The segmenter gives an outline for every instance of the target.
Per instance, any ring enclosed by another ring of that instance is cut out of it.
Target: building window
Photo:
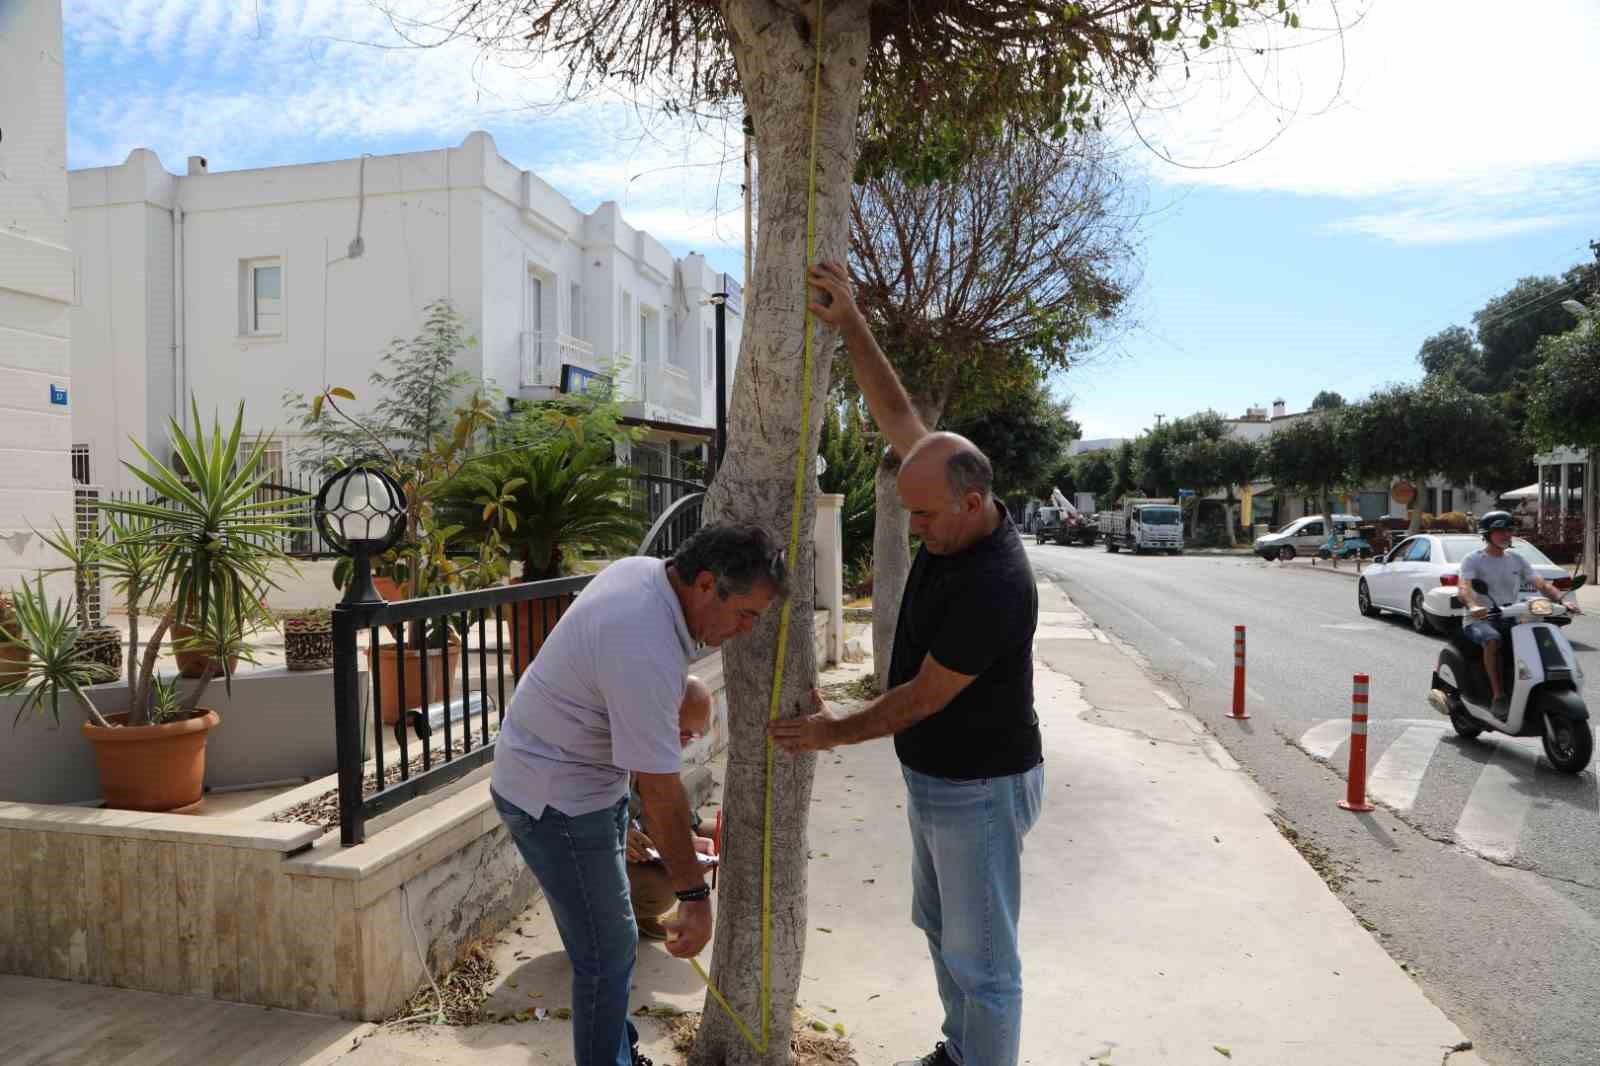
[[[531,269],[528,274],[525,311],[527,331],[538,334],[544,331],[544,285],[542,277]]]
[[[570,287],[569,308],[569,335],[579,339],[586,339],[586,333],[582,293],[582,287],[578,282],[573,282]]]
[[[715,379],[715,363],[716,357],[714,328],[708,327],[704,331],[705,342],[704,346],[705,354],[704,365],[706,383],[714,385]]]
[[[241,333],[247,335],[282,335],[284,318],[283,283],[283,270],[281,258],[242,260],[241,267]]]
[[[86,444],[74,444],[71,449],[71,468],[73,481],[77,484],[84,485],[91,484],[90,446]]]

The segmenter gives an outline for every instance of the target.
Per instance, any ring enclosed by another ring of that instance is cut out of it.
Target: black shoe
[[[942,1042],[938,1042],[932,1052],[917,1060],[905,1060],[894,1065],[896,1066],[956,1066],[956,1064],[946,1051],[946,1045]]]
[[[637,1046],[635,1044],[631,1049],[632,1066],[653,1066],[652,1060],[641,1054]]]
[[[1509,710],[1509,695],[1504,694],[1494,699],[1491,705],[1491,713],[1499,720],[1503,722],[1507,719]]]

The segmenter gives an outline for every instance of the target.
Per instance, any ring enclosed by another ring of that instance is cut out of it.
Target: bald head
[[[922,437],[905,458],[897,479],[902,502],[910,513],[912,531],[932,554],[945,555],[959,553],[994,530],[999,518],[991,496],[992,468],[989,461],[972,442],[957,434],[941,432]]]
[[[941,468],[953,499],[960,500],[970,493],[976,493],[986,498],[992,489],[993,473],[991,462],[970,440],[958,434],[947,432],[935,432],[927,435],[914,445],[903,464],[903,468],[909,470],[925,464],[928,471]]]

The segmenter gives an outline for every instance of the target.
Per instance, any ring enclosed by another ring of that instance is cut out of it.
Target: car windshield
[[[1459,564],[1475,551],[1479,550],[1483,545],[1481,538],[1472,536],[1441,537],[1446,563]],[[1513,541],[1510,550],[1531,564],[1537,566],[1556,566],[1545,554],[1528,542],[1518,539]]]
[[[1178,507],[1151,507],[1140,509],[1140,521],[1147,525],[1178,525],[1181,520],[1181,513]]]

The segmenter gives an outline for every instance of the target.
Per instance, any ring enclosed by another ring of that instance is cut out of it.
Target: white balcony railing
[[[561,367],[566,363],[596,372],[600,370],[591,342],[554,331],[521,332],[521,362],[520,385],[525,388],[543,387],[559,388],[561,384]]]

